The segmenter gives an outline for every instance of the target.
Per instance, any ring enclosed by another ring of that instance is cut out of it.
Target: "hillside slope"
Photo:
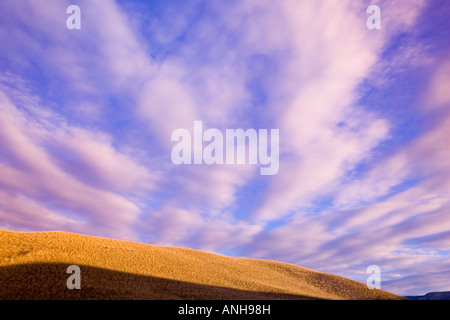
[[[0,299],[401,299],[401,297],[379,290],[369,290],[364,284],[334,275],[326,274],[289,264],[272,261],[229,257],[183,248],[157,246],[127,241],[109,239],[62,232],[23,233],[0,230]],[[69,290],[66,286],[66,280],[70,275],[66,273],[67,266],[75,264],[81,267],[81,290]]]

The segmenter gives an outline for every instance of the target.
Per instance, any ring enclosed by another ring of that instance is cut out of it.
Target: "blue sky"
[[[450,36],[450,5],[444,0],[377,1],[383,22],[380,31],[366,28],[368,1],[297,0],[269,1],[81,1],[3,0],[0,7],[0,227],[9,230],[34,231],[58,230],[166,245],[181,246],[225,254],[282,261],[366,282],[366,267],[378,264],[382,271],[382,289],[406,296],[450,289],[450,218],[450,157],[447,139],[450,133]],[[280,171],[274,176],[260,176],[259,165],[173,165],[171,133],[178,128],[192,129],[196,119],[209,129],[280,129]],[[73,3],[81,8],[81,30],[68,30],[66,8]]]

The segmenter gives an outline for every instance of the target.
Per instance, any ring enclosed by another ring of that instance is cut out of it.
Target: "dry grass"
[[[401,297],[379,290],[369,290],[364,284],[337,276],[322,273],[292,265],[273,261],[227,257],[184,248],[164,247],[133,242],[101,238],[62,232],[20,233],[0,230],[0,299],[7,299],[359,299],[400,299]],[[81,266],[82,290],[67,290],[65,281],[69,275],[65,273],[67,266],[74,264]]]

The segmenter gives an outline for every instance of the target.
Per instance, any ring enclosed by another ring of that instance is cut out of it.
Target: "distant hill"
[[[450,291],[445,291],[447,292],[431,292],[421,296],[407,296],[406,298],[413,300],[450,300]]]
[[[274,261],[229,257],[183,248],[157,246],[127,241],[109,239],[62,232],[23,233],[0,230],[0,299],[206,299],[350,299],[354,300],[371,299],[405,299],[382,290],[369,290],[364,284],[338,276],[323,273],[293,265]],[[66,282],[69,276],[66,272],[69,265],[79,265],[81,272],[81,289],[68,290]]]

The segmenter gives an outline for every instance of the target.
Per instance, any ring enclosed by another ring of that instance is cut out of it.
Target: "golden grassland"
[[[403,299],[399,296],[380,290],[369,290],[364,284],[338,276],[323,273],[293,265],[274,261],[228,257],[185,248],[165,247],[127,241],[110,239],[63,232],[47,232],[31,233],[4,231],[0,229],[0,299],[347,299],[356,300],[379,299]],[[70,275],[66,273],[67,266],[75,264],[81,267],[81,290],[68,290],[65,281]]]

